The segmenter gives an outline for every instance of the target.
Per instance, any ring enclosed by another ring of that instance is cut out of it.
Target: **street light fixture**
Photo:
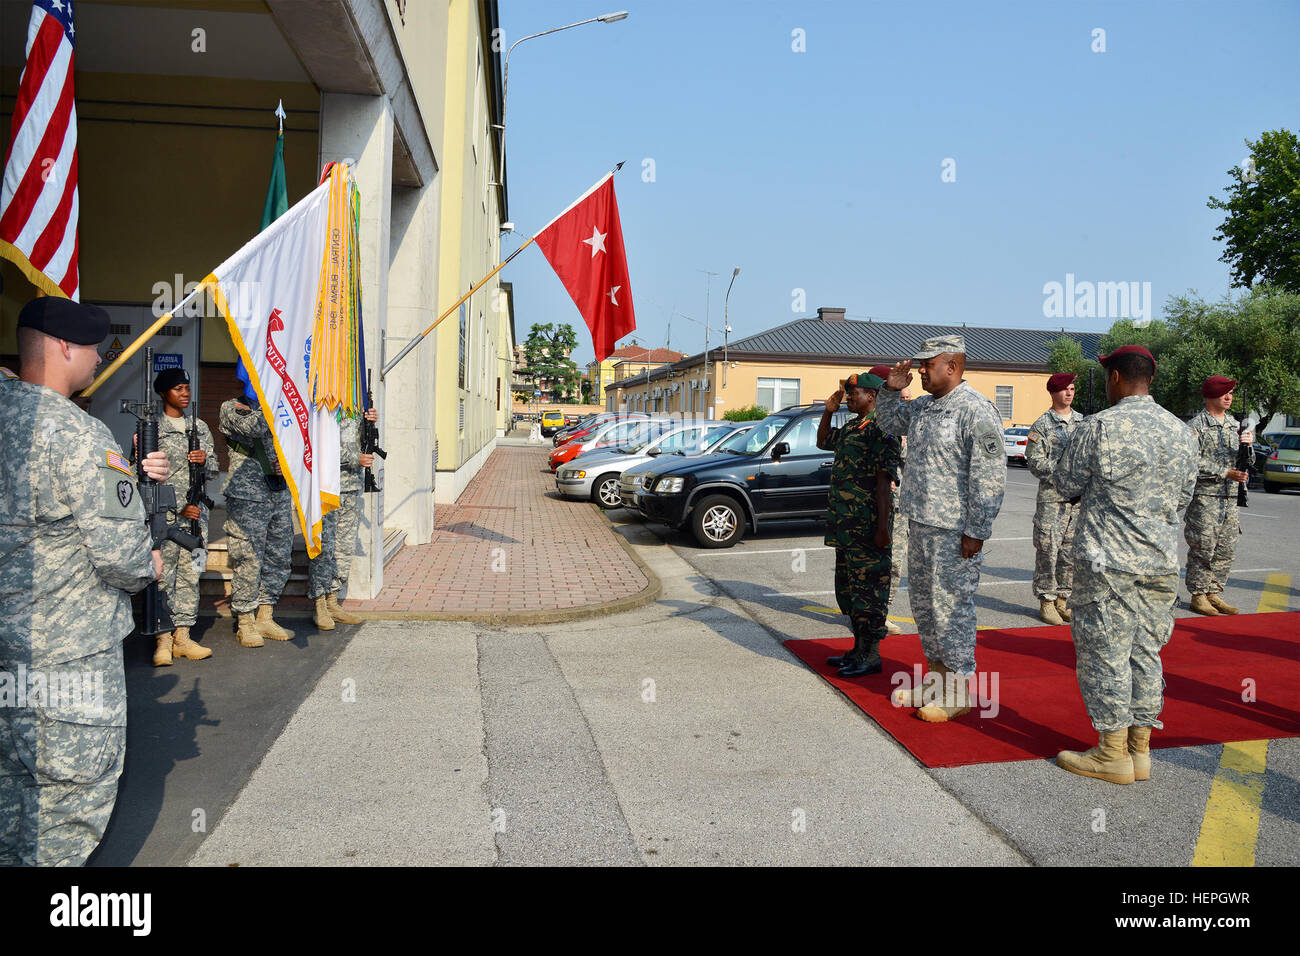
[[[504,142],[506,109],[508,86],[508,65],[510,54],[516,46],[525,41],[595,22],[611,23],[626,19],[629,14],[624,10],[587,19],[526,36],[514,42],[508,49],[503,62],[502,105],[501,124],[493,124],[499,131],[499,157],[498,180],[489,185],[500,186],[504,181]]]

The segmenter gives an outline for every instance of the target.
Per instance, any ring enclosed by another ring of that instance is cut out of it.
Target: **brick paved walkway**
[[[455,505],[435,506],[435,530],[430,544],[404,547],[385,568],[383,590],[375,600],[345,600],[345,607],[383,618],[505,620],[521,623],[576,616],[580,609],[603,606],[612,611],[652,598],[659,584],[627,551],[604,516],[592,504],[558,498],[554,490],[554,478],[546,465],[549,446],[499,445]]]

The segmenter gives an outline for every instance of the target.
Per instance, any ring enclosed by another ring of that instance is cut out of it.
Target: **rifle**
[[[1248,507],[1248,492],[1249,476],[1252,470],[1250,466],[1252,458],[1252,449],[1250,445],[1241,444],[1240,439],[1247,428],[1246,420],[1247,416],[1243,394],[1243,413],[1238,433],[1239,443],[1235,469],[1247,472],[1248,477],[1247,482],[1238,484],[1237,497],[1238,506],[1242,508]]]
[[[371,421],[363,415],[361,421],[361,453],[375,455],[386,460],[386,451],[378,445],[379,438],[377,424]],[[366,467],[364,477],[364,492],[369,493],[383,490],[375,480],[371,467]],[[372,372],[368,370],[365,411],[373,407],[371,384]]]
[[[210,512],[216,505],[206,492],[206,461],[203,465],[189,460],[189,488],[185,505],[206,505]],[[202,449],[197,428],[196,414],[191,406],[190,422],[187,431],[188,449],[191,453]],[[199,548],[203,547],[201,532],[201,523],[199,519],[190,519],[190,534],[199,540]]]
[[[190,552],[200,546],[201,541],[167,520],[167,515],[177,510],[176,490],[169,484],[160,484],[148,476],[142,464],[148,455],[158,450],[158,410],[151,396],[149,376],[153,363],[153,349],[146,346],[143,367],[144,400],[137,402],[121,399],[121,411],[137,417],[136,441],[138,488],[144,508],[153,550],[159,550],[168,539]],[[175,626],[165,593],[154,580],[144,590],[143,622],[139,632],[148,637],[172,631]]]

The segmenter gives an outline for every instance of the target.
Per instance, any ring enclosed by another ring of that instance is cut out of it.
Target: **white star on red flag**
[[[607,233],[603,234],[593,226],[593,233],[591,238],[582,240],[582,242],[591,245],[591,257],[594,258],[598,251],[602,252],[606,251],[604,241],[606,237]]]

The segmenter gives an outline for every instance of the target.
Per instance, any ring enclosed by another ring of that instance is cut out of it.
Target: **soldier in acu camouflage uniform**
[[[1191,610],[1204,615],[1237,614],[1239,609],[1227,603],[1219,596],[1226,584],[1241,528],[1239,523],[1237,497],[1238,484],[1249,481],[1249,472],[1237,468],[1238,449],[1244,447],[1249,453],[1248,467],[1254,462],[1253,433],[1247,431],[1239,435],[1236,422],[1227,413],[1232,403],[1236,381],[1218,375],[1205,379],[1202,389],[1206,407],[1188,423],[1199,446],[1198,476],[1194,496],[1186,514],[1185,537],[1188,547],[1186,586],[1192,597]]]
[[[231,608],[237,619],[237,641],[247,647],[263,646],[262,637],[288,641],[294,634],[273,621],[272,612],[290,576],[293,538],[290,492],[280,474],[270,430],[261,411],[233,398],[221,406],[219,425],[229,447],[229,474],[223,493],[226,500],[227,515],[225,526],[233,575]]]
[[[193,453],[189,452],[188,419],[183,415],[191,400],[190,378],[183,368],[162,370],[155,378],[153,390],[163,398],[164,413],[159,423],[159,448],[173,465],[167,483],[174,487],[184,529],[188,531],[190,520],[197,520],[203,542],[208,543],[208,509],[204,504],[184,505],[190,489],[190,462],[203,465],[208,482],[215,479],[218,471],[212,436],[206,422],[195,418],[201,448]],[[155,666],[169,666],[174,658],[207,659],[213,651],[191,640],[190,629],[196,624],[201,570],[195,563],[195,556],[168,540],[162,548],[164,567],[162,583],[171,608],[176,630],[158,635],[153,662]]]
[[[1078,502],[1062,495],[1053,485],[1052,473],[1072,433],[1085,416],[1071,408],[1074,395],[1075,374],[1057,373],[1048,378],[1047,387],[1053,406],[1035,421],[1029,430],[1025,456],[1027,467],[1039,481],[1033,527],[1033,543],[1036,551],[1033,590],[1040,603],[1040,620],[1051,625],[1061,625],[1071,620],[1068,603],[1073,577],[1073,544]]]
[[[965,342],[960,334],[928,339],[914,358],[920,362],[922,387],[931,394],[903,404],[899,392],[911,382],[910,361],[895,364],[878,398],[877,419],[883,431],[907,437],[909,458],[899,495],[901,510],[910,518],[909,590],[913,612],[929,668],[944,680],[943,699],[931,702],[921,688],[897,691],[893,699],[898,705],[919,707],[918,716],[929,722],[943,722],[970,711],[968,679],[975,671],[976,622],[974,604],[984,541],[989,538],[1005,492],[1006,468],[1001,419],[993,403],[962,380],[965,367]]]
[[[343,418],[340,422],[340,507],[322,518],[322,546],[320,555],[310,560],[309,573],[309,595],[315,603],[314,619],[319,630],[333,629],[335,623],[359,623],[362,619],[342,608],[338,597],[346,586],[359,529],[361,497],[363,489],[363,469],[373,466],[374,455],[360,453],[360,422],[354,418]],[[373,408],[365,412],[367,419],[375,423],[379,417]]]
[[[849,678],[881,672],[882,665],[877,646],[884,637],[889,591],[891,504],[891,486],[898,473],[898,441],[882,432],[872,417],[877,393],[883,380],[869,372],[848,376],[842,389],[827,399],[818,432],[817,447],[836,452],[830,480],[825,544],[836,549],[835,585],[839,608],[850,620],[855,640],[853,649],[846,656],[829,658],[827,664],[840,667],[838,675]],[[842,396],[854,417],[838,427],[831,428],[832,415],[838,410]]]
[[[91,383],[110,320],[104,310],[50,296],[29,302],[18,318],[18,345],[23,377],[0,386],[0,601],[0,865],[81,865],[98,845],[111,815],[123,764],[127,713],[121,642],[134,628],[129,593],[140,590],[161,574],[161,555],[152,551],[134,474],[106,425],[81,411],[68,397]],[[158,481],[167,478],[166,456],[157,451],[144,462],[145,471]]]
[[[1082,496],[1075,542],[1075,583],[1070,602],[1077,678],[1085,706],[1099,737],[1099,745],[1085,752],[1060,752],[1056,762],[1071,772],[1123,784],[1150,777],[1149,741],[1152,728],[1161,728],[1163,680],[1160,652],[1171,636],[1178,577],[1177,550],[1178,511],[1187,506],[1195,487],[1197,448],[1190,429],[1152,400],[1148,390],[1157,364],[1142,346],[1122,346],[1099,360],[1107,372],[1106,390],[1112,406],[1089,417],[1077,428],[1052,474],[1054,485],[1063,496]]]

